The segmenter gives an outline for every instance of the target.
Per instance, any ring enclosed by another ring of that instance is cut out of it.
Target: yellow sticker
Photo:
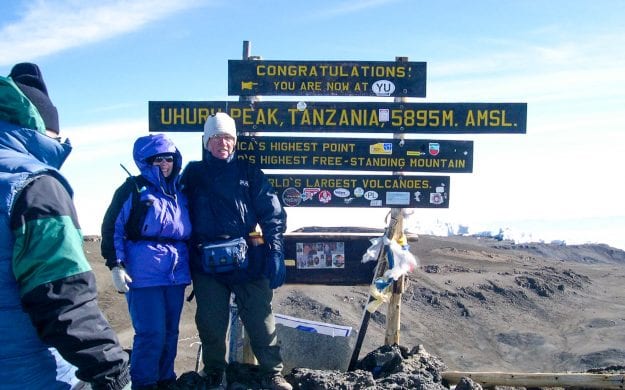
[[[390,155],[392,154],[392,150],[393,144],[391,143],[375,143],[377,144],[370,145],[369,153],[371,154],[378,155]]]

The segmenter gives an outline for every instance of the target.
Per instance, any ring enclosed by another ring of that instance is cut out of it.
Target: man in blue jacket
[[[92,389],[120,390],[130,387],[128,356],[122,349],[114,332],[98,307],[95,277],[82,249],[83,240],[72,199],[73,192],[69,184],[58,170],[71,151],[69,142],[61,143],[56,139],[59,133],[58,112],[50,100],[38,66],[29,62],[15,65],[8,78],[0,77],[0,352],[0,389],[62,389],[79,388],[82,381],[90,384]]]
[[[280,355],[271,303],[273,296],[272,290],[282,285],[285,279],[284,248],[283,234],[286,228],[286,214],[280,203],[275,191],[262,171],[235,156],[236,130],[234,120],[226,114],[221,112],[207,118],[204,129],[203,144],[205,151],[202,161],[191,162],[187,165],[182,178],[183,190],[188,196],[191,220],[193,229],[190,248],[191,270],[194,290],[197,301],[196,323],[202,344],[203,372],[209,387],[220,388],[226,364],[226,337],[229,321],[229,306],[230,294],[234,293],[240,317],[249,336],[253,351],[259,363],[264,388],[291,390],[292,386],[282,376],[283,361]],[[243,265],[228,268],[231,259],[225,259],[223,268],[210,267],[208,263],[206,248],[215,243],[224,240],[246,238],[249,243],[246,261]],[[259,237],[254,237],[257,225],[261,228],[264,244],[259,244]]]

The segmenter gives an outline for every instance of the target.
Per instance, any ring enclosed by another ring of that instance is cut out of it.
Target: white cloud
[[[321,8],[315,15],[318,17],[328,18],[353,13],[370,8],[383,7],[398,0],[361,0],[359,1],[352,1],[334,2],[333,5],[327,8]]]
[[[17,21],[0,28],[0,65],[8,65],[25,59],[32,60],[71,48],[93,43],[136,30],[147,24],[167,17],[175,13],[201,4],[203,0],[180,0],[176,1],[160,0],[140,0],[136,1],[108,0],[93,2],[76,0],[54,1],[37,0],[29,2]]]
[[[536,41],[494,40],[476,42],[475,45],[483,45],[490,48],[488,52],[482,52],[479,57],[473,57],[467,54],[448,60],[443,58],[428,62],[428,76],[431,81],[428,86],[428,98],[435,100],[444,99],[448,101],[470,98],[474,96],[487,96],[494,100],[521,98],[525,101],[534,103],[557,102],[574,99],[585,99],[590,102],[595,99],[603,99],[621,96],[625,83],[625,75],[622,70],[625,66],[625,54],[612,48],[625,46],[625,34],[619,33],[589,35],[578,39],[569,37],[558,42],[551,43],[537,40],[544,37],[536,37]]]

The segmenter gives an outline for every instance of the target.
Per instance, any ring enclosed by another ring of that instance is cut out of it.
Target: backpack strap
[[[136,241],[143,238],[143,232],[142,232],[144,220],[148,210],[151,206],[151,202],[145,201],[141,201],[141,193],[147,190],[148,181],[141,175],[136,176],[131,176],[126,180],[132,183],[133,187],[131,197],[132,195],[132,203],[129,216],[125,226],[126,236],[128,240]]]
[[[106,265],[110,268],[115,266],[117,257],[114,245],[115,222],[129,196],[132,196],[132,200],[131,215],[124,228],[126,231],[132,231],[131,234],[138,235],[144,220],[138,214],[135,205],[140,204],[140,191],[143,185],[143,181],[137,177],[130,176],[116,191],[110,204],[105,214],[102,224],[102,234],[101,251],[102,255],[106,260]]]

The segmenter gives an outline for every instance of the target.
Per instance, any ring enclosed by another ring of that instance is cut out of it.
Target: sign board
[[[371,283],[374,268],[377,262],[373,261],[362,263],[362,257],[371,245],[371,239],[380,237],[382,233],[333,232],[324,231],[322,232],[289,232],[284,234],[285,263],[287,267],[286,283],[337,285],[350,285],[359,284],[363,285]]]
[[[365,96],[388,97],[426,97],[426,62],[387,62],[375,61],[371,62],[355,61],[275,61],[253,60],[228,60],[228,94],[243,96],[265,95],[324,96]]]
[[[449,176],[423,176],[357,175],[316,175],[294,174],[267,174],[270,182],[276,190],[284,207],[360,207],[371,208],[384,207],[407,208],[449,208]]]
[[[288,169],[385,171],[406,172],[472,172],[473,150],[473,141],[376,139],[352,138],[304,137],[238,136],[237,143],[237,158],[246,159],[263,169]]]
[[[149,130],[161,132],[201,132],[207,116],[219,111],[227,112],[235,120],[238,132],[258,132],[262,131],[283,132],[347,132],[406,133],[472,134],[481,133],[526,133],[527,103],[406,103],[384,102],[262,102],[198,101],[149,101]]]

